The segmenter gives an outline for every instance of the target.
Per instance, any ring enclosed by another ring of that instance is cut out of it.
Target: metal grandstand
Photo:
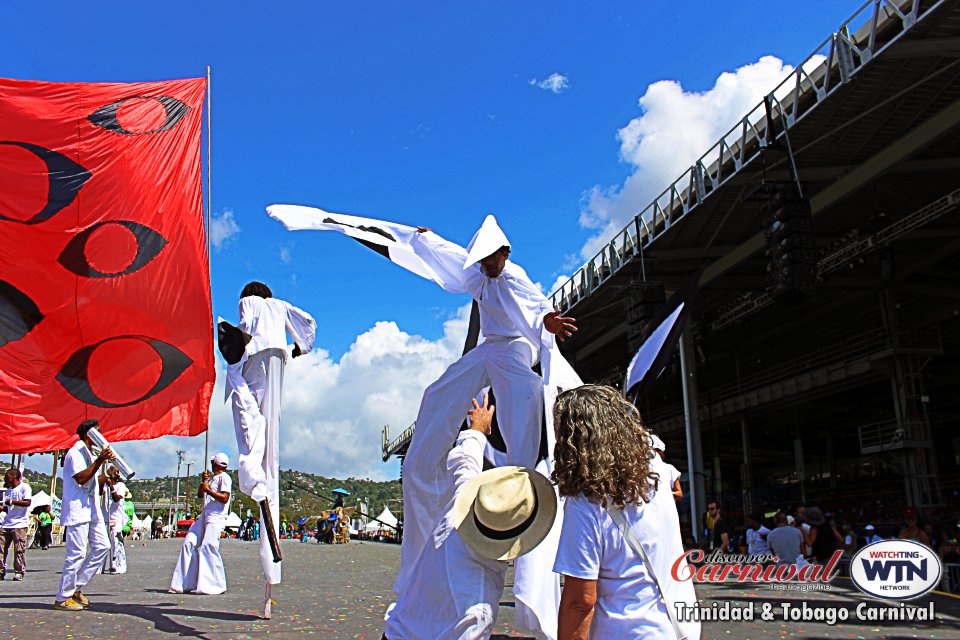
[[[693,493],[692,530],[708,494],[738,511],[789,500],[829,501],[885,498],[887,503],[940,509],[957,494],[956,475],[938,472],[960,462],[960,442],[950,430],[960,417],[956,387],[960,349],[960,79],[960,3],[955,1],[883,0],[866,2],[770,93],[771,117],[761,102],[552,295],[554,306],[577,318],[581,331],[562,348],[584,380],[619,384],[635,347],[651,283],[660,283],[669,292],[700,270],[700,288],[674,375],[665,375],[640,406],[646,422],[666,440]],[[818,293],[811,299],[790,308],[766,294],[766,263],[761,204],[748,197],[762,182],[790,180],[788,145],[812,209],[818,250]]]
[[[635,347],[643,315],[656,305],[644,296],[655,283],[670,292],[700,270],[700,288],[675,371],[665,374],[640,405],[645,420],[664,439],[693,499],[680,506],[695,533],[706,496],[723,501],[733,512],[794,501],[864,500],[893,495],[886,503],[939,508],[960,492],[955,475],[937,471],[960,464],[960,440],[950,431],[960,416],[960,264],[960,0],[870,0],[862,5],[770,94],[771,118],[761,102],[551,295],[554,307],[576,317],[581,331],[562,345],[565,354],[585,381],[619,384]],[[800,181],[811,203],[818,250],[819,292],[809,300],[791,308],[768,298],[760,204],[747,197],[762,181],[791,179],[786,145],[788,136]],[[395,440],[384,439],[384,458],[405,453],[412,427]]]

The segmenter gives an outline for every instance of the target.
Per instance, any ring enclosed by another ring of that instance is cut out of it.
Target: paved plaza
[[[390,587],[399,563],[399,546],[373,543],[331,546],[283,541],[284,581],[274,591],[274,618],[268,621],[259,618],[263,587],[256,544],[225,539],[221,547],[228,574],[228,592],[220,596],[173,595],[166,592],[179,545],[177,540],[131,542],[128,546],[129,572],[123,576],[97,576],[85,593],[92,601],[91,609],[77,613],[51,610],[64,554],[62,546],[45,552],[28,550],[28,574],[24,582],[0,581],[0,640],[43,638],[91,639],[184,637],[205,639],[290,638],[308,633],[310,638],[380,639],[383,613],[391,599]],[[703,638],[895,638],[960,638],[960,598],[934,595],[935,623],[853,622],[856,605],[867,601],[870,607],[886,606],[865,598],[842,581],[829,591],[808,593],[772,591],[769,587],[746,587],[735,585],[697,586],[702,605],[711,606],[714,601],[738,606],[753,603],[758,614],[763,603],[771,603],[779,613],[780,602],[841,605],[851,612],[851,621],[830,626],[821,622],[760,621],[746,622],[705,622]],[[505,592],[494,639],[526,638],[514,625],[512,597]]]

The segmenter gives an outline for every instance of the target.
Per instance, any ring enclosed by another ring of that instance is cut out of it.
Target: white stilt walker
[[[231,399],[239,454],[238,467],[240,490],[262,505],[269,504],[275,538],[279,538],[279,438],[283,374],[287,356],[286,332],[290,333],[295,342],[294,357],[310,351],[314,343],[316,323],[310,315],[284,301],[272,297],[269,288],[260,283],[250,283],[241,295],[239,329],[249,336],[240,361],[228,366],[226,386],[227,398]],[[271,586],[281,582],[281,562],[275,562],[268,535],[268,524],[261,512],[260,553],[265,580],[264,617],[271,617]]]
[[[542,420],[546,418],[548,456],[553,444],[552,418],[550,411],[558,389],[579,386],[581,381],[557,349],[555,337],[568,335],[575,329],[571,318],[562,318],[522,268],[506,259],[510,244],[493,216],[488,216],[466,249],[425,229],[294,205],[271,205],[267,212],[290,229],[334,230],[349,235],[403,267],[434,282],[450,293],[469,293],[478,304],[481,342],[448,368],[446,372],[425,391],[410,448],[405,459],[403,485],[405,515],[400,570],[393,590],[400,596],[409,584],[418,558],[430,539],[444,506],[446,456],[455,440],[467,406],[464,399],[476,396],[487,385],[494,389],[499,426],[507,447],[505,464],[534,468],[548,476],[550,459],[537,466]],[[540,637],[555,638],[560,589],[558,578],[551,570],[560,528],[560,517],[555,530],[534,552],[517,560],[514,592],[517,597],[517,621]],[[539,361],[540,377],[530,368]]]

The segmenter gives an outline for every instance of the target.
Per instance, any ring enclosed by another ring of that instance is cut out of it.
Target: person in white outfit
[[[225,570],[219,549],[221,536],[228,517],[232,488],[232,479],[226,472],[229,462],[227,455],[221,451],[211,458],[212,472],[204,470],[197,495],[204,505],[201,515],[192,524],[184,540],[171,582],[170,593],[180,593],[194,591],[199,594],[214,595],[224,593],[227,589]]]
[[[24,481],[20,468],[8,468],[4,474],[4,487],[2,505],[0,509],[7,515],[0,523],[0,580],[4,579],[7,569],[6,563],[9,547],[13,546],[14,581],[22,580],[26,571],[25,558],[27,536],[30,520],[29,514],[32,494],[30,485]]]
[[[667,481],[669,473],[665,463],[652,451],[651,442],[636,410],[611,387],[586,385],[559,394],[554,410],[556,435],[555,468],[552,477],[565,501],[563,523],[554,571],[566,576],[558,617],[558,640],[629,640],[685,637],[694,640],[700,637],[700,622],[678,622],[675,604],[696,605],[696,594],[692,583],[673,580],[670,569],[684,553],[676,504]],[[688,571],[683,560],[680,573]]]
[[[90,601],[82,594],[82,590],[97,572],[110,548],[107,530],[101,506],[98,472],[103,464],[116,458],[109,445],[94,456],[91,450],[94,444],[87,434],[89,429],[99,426],[95,418],[81,423],[76,431],[80,440],[68,450],[64,458],[63,469],[63,494],[60,518],[61,524],[66,527],[65,543],[66,552],[59,590],[53,607],[59,610],[76,611],[89,606]]]
[[[488,215],[466,248],[447,240],[425,228],[294,205],[271,205],[266,211],[291,230],[323,230],[344,233],[397,264],[455,294],[468,294],[474,299],[470,335],[478,328],[479,338],[475,348],[469,349],[426,389],[421,402],[410,447],[404,461],[404,522],[400,567],[393,591],[400,597],[421,553],[430,543],[433,530],[442,513],[447,492],[445,463],[468,407],[465,399],[478,397],[489,386],[496,398],[499,429],[506,447],[505,455],[489,446],[486,457],[498,466],[511,465],[533,468],[546,476],[550,474],[553,437],[550,408],[560,388],[571,388],[583,384],[556,345],[577,330],[574,319],[562,316],[521,268],[510,260],[512,246],[492,215]],[[538,637],[554,637],[560,590],[558,577],[550,571],[559,534],[559,524],[543,544],[515,563],[516,625]],[[541,461],[541,436],[545,422],[547,459]]]
[[[124,501],[127,490],[126,485],[122,482],[119,470],[111,466],[107,471],[105,478],[101,478],[107,509],[107,516],[112,553],[106,557],[104,572],[124,575],[127,571],[125,548],[123,541],[123,529],[127,520]]]
[[[241,291],[239,322],[233,333],[240,336],[240,343],[231,345],[237,350],[231,357],[229,340],[220,340],[220,349],[228,363],[225,391],[231,399],[238,450],[238,477],[240,490],[261,505],[260,554],[266,585],[264,599],[264,617],[270,618],[271,586],[281,582],[281,563],[275,560],[270,544],[263,509],[267,507],[272,518],[274,538],[279,539],[279,451],[281,404],[284,369],[287,359],[287,332],[295,342],[292,356],[297,357],[310,351],[314,345],[316,322],[308,313],[282,300],[274,298],[269,287],[261,282],[250,282]]]
[[[493,410],[485,394],[482,407],[473,399],[473,410],[468,412],[470,427],[459,435],[456,444],[447,456],[444,478],[447,484],[446,502],[441,518],[435,526],[431,540],[420,555],[396,602],[389,607],[385,616],[385,638],[389,640],[484,640],[490,638],[496,619],[509,562],[533,550],[549,533],[556,515],[557,504],[555,492],[545,477],[532,469],[510,466],[482,472],[484,451],[491,428]]]

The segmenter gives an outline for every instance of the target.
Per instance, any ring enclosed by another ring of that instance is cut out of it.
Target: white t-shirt
[[[2,525],[3,529],[14,529],[25,528],[29,526],[29,518],[30,506],[16,506],[8,505],[6,518]],[[17,487],[4,490],[3,496],[4,500],[14,500],[21,501],[30,499],[32,495],[30,485],[22,481]]]
[[[78,485],[73,476],[90,466],[95,458],[89,450],[81,440],[72,446],[68,451],[64,459],[63,474],[63,499],[60,520],[62,526],[69,526],[92,522],[98,522],[103,520],[103,515],[100,504],[98,474],[94,474],[93,478],[84,485]]]
[[[801,526],[803,530],[803,534],[805,538],[809,536],[811,529],[811,525],[802,522]],[[812,547],[809,545],[804,545],[804,556],[812,556]]]
[[[126,493],[126,487],[124,483],[118,481],[111,490],[108,486],[106,491],[109,508],[109,521],[111,528],[122,528],[125,524],[126,517],[125,508],[125,501],[123,497]],[[118,501],[113,501],[113,493],[119,494],[122,498]]]
[[[675,481],[681,477],[681,472],[673,465],[669,463],[665,463],[665,466],[668,472],[668,481],[669,483],[668,488],[672,493]]]
[[[674,636],[673,628],[658,590],[645,565],[630,547],[604,507],[580,495],[565,499],[563,522],[554,571],[572,577],[597,581],[597,600],[589,635],[590,640],[613,639],[634,640],[642,638],[659,639]],[[649,503],[627,505],[624,514],[652,563],[654,570],[670,601],[695,605],[696,597],[692,581],[679,582],[672,579],[671,566],[683,553],[678,517],[672,492],[661,480],[660,487]],[[680,622],[688,638],[699,638],[700,624]],[[668,474],[663,461],[652,460],[651,469],[667,479]]]
[[[749,528],[746,531],[746,537],[748,545],[748,553],[755,556],[768,554],[770,553],[766,538],[771,530],[762,525],[756,530]]]
[[[229,508],[232,497],[232,480],[228,473],[223,472],[213,475],[208,482],[209,489],[218,493],[227,492],[231,492],[231,499],[226,503],[222,503],[207,494],[205,498],[203,513],[207,522],[213,522],[221,520],[226,520],[229,514]]]

